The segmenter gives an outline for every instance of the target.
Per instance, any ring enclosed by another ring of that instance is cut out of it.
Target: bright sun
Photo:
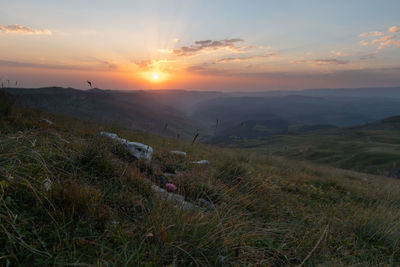
[[[153,79],[156,80],[159,78],[159,75],[156,73],[153,74]]]

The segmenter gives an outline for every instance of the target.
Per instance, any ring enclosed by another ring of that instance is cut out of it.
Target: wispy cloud
[[[339,56],[343,56],[343,53],[339,51],[333,50],[331,52],[332,55]]]
[[[0,60],[0,66],[14,67],[23,68],[28,68],[47,69],[53,69],[72,70],[85,70],[85,68],[81,66],[70,65],[66,65],[46,64],[40,64],[27,62],[11,61],[4,60]]]
[[[346,57],[350,56],[350,54],[342,52],[343,51],[333,50],[330,53],[330,55],[328,55],[328,58],[342,57]]]
[[[241,57],[231,57],[218,59],[213,62],[218,63],[236,62],[241,62],[250,60],[254,59],[265,58],[269,58],[277,55],[277,53],[275,52],[269,52],[261,55],[257,55]]]
[[[313,60],[296,60],[289,62],[292,64],[306,63],[314,65],[342,65],[350,63],[350,61],[348,60],[330,59],[315,59]]]
[[[153,69],[160,66],[160,65],[164,63],[169,63],[174,61],[170,59],[163,59],[155,60],[145,59],[147,60],[143,60],[133,61],[140,69],[144,71]]]
[[[194,45],[188,46],[183,46],[177,49],[173,49],[173,54],[177,56],[192,56],[200,53],[203,51],[212,51],[220,49],[228,49],[232,51],[240,51],[241,47],[236,45],[238,44],[236,43],[243,42],[244,42],[244,40],[239,38],[231,38],[233,39],[215,40],[203,40],[195,41]]]
[[[360,57],[360,60],[366,60],[375,59],[378,53],[378,51],[376,51],[376,52],[363,55]]]
[[[21,26],[17,24],[13,24],[15,25],[0,25],[0,33],[12,33],[31,34],[40,34],[49,35],[53,33],[49,30],[41,30],[30,28],[25,26]]]
[[[87,62],[89,63],[76,65],[70,64],[62,64],[40,63],[24,62],[18,61],[0,60],[0,66],[12,67],[17,68],[26,68],[43,69],[66,70],[92,71],[108,71],[118,69],[118,65],[105,61],[98,60],[92,61]]]
[[[204,65],[198,65],[187,68],[187,71],[201,75],[214,76],[241,77],[254,79],[264,79],[267,81],[276,81],[276,84],[283,84],[287,83],[293,85],[308,87],[310,80],[316,81],[317,86],[326,86],[327,83],[337,87],[348,86],[360,86],[360,81],[362,81],[362,86],[380,85],[381,86],[392,86],[397,85],[400,81],[400,68],[369,68],[361,69],[339,70],[327,72],[304,72],[306,71],[290,72],[279,71],[273,72],[253,72],[241,71],[237,72],[230,70],[221,70],[202,64]]]
[[[389,28],[388,31],[392,33],[397,32],[399,32],[400,31],[400,27],[398,26],[393,26]]]
[[[379,45],[378,49],[382,49],[386,47],[391,47],[395,46],[396,47],[400,47],[400,41],[398,40],[394,40],[396,36],[392,35],[387,35],[387,36],[377,39],[371,41],[370,44],[379,44]]]
[[[398,26],[393,26],[388,28],[388,32],[392,34],[388,35],[385,35],[381,32],[372,32],[360,34],[360,37],[368,37],[372,36],[374,37],[383,36],[380,38],[374,39],[370,41],[368,41],[364,40],[360,41],[360,45],[365,46],[379,44],[378,48],[379,50],[387,47],[399,47],[400,49],[400,41],[395,39],[399,36],[394,35],[396,34],[394,33],[400,32],[400,27]]]
[[[368,32],[362,33],[358,36],[363,37],[373,36],[374,37],[381,36],[385,35],[381,32],[377,31],[371,31],[373,32]]]
[[[137,61],[134,61],[134,62],[140,69],[145,70],[149,68],[149,65],[150,67],[153,63],[152,60],[141,60]]]

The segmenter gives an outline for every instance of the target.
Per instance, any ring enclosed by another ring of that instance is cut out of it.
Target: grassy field
[[[400,265],[400,184],[398,180],[289,160],[279,157],[199,144],[192,145],[180,140],[157,137],[146,133],[101,125],[13,106],[2,96],[0,121],[0,265],[127,266],[209,266],[328,265],[332,266],[355,265]],[[126,139],[151,145],[154,150],[153,161],[147,162],[132,160],[121,147],[98,134],[102,130],[113,132]],[[213,205],[212,209],[185,209],[154,193],[151,184],[163,185],[164,179],[177,185],[177,192],[193,205],[205,200]],[[189,156],[170,155],[169,150],[185,150]],[[193,160],[209,159],[210,165],[194,165]],[[44,124],[42,117],[54,121],[53,125]],[[180,174],[167,177],[164,173]]]
[[[278,156],[282,156],[297,160],[304,160],[340,168],[373,174],[388,176],[394,178],[400,178],[400,130],[383,130],[356,128],[350,128],[346,129],[336,129],[324,134],[277,135],[262,139],[235,140],[225,145],[234,148],[239,148],[258,153]]]

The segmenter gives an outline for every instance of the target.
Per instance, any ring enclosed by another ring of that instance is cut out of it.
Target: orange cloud
[[[213,61],[216,63],[237,62],[241,62],[254,59],[263,58],[267,58],[272,57],[277,55],[277,53],[275,52],[268,52],[268,53],[260,55],[249,56],[245,57],[234,57],[218,59],[219,60]]]
[[[400,41],[396,40],[394,40],[395,36],[393,35],[389,35],[382,38],[378,39],[376,39],[371,41],[371,44],[375,44],[378,43],[379,45],[378,49],[381,49],[387,47],[395,46],[400,47]]]
[[[314,65],[342,65],[347,64],[351,61],[347,60],[331,59],[315,59],[313,60],[296,60],[289,62],[292,64],[306,63]]]
[[[400,27],[396,26],[393,26],[389,28],[388,31],[392,33],[397,32],[399,32],[400,31]]]
[[[379,36],[383,36],[383,33],[378,31],[372,31],[374,32],[370,32],[362,33],[358,36],[362,37],[375,36],[373,37]]]
[[[49,35],[53,33],[49,30],[43,30],[33,29],[28,27],[17,25],[19,24],[16,24],[12,25],[0,25],[0,32],[3,33],[13,33],[32,34],[42,34]]]
[[[177,49],[173,49],[173,54],[177,56],[192,56],[201,53],[202,51],[209,50],[216,50],[224,48],[226,48],[232,51],[240,51],[241,47],[237,46],[236,43],[241,42],[245,41],[244,40],[239,38],[230,38],[232,39],[216,40],[203,40],[195,41],[194,45],[188,46],[183,46]]]

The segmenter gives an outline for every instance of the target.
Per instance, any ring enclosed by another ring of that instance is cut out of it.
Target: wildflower
[[[168,192],[172,192],[176,191],[177,187],[173,184],[172,183],[168,183],[164,185],[166,186],[165,187]]]

